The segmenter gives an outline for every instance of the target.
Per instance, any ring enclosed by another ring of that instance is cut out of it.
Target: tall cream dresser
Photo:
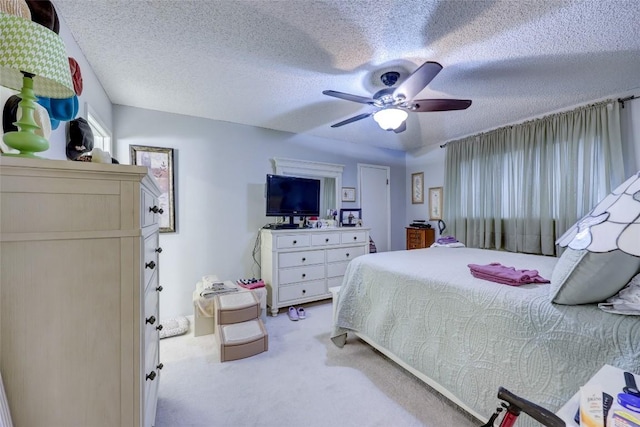
[[[158,284],[158,248],[157,200],[159,189],[145,167],[50,160],[0,157],[0,367],[15,427],[128,426],[150,426],[154,424],[160,368],[159,351],[158,295],[161,288]]]
[[[353,259],[369,252],[369,229],[361,227],[343,227],[345,228],[305,229],[261,229],[261,276],[267,288],[267,303],[273,316],[277,315],[280,308],[328,298],[332,296],[329,288],[341,285],[347,265]]]

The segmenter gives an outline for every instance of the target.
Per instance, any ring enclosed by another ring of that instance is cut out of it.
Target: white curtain
[[[469,247],[488,248],[549,255],[556,254],[555,239],[624,180],[619,103],[614,100],[559,114],[451,142],[446,145],[445,208],[446,234],[454,235]]]

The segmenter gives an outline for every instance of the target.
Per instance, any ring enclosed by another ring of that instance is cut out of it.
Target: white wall
[[[236,279],[246,277],[259,277],[260,272],[252,257],[259,229],[274,219],[265,217],[264,185],[266,173],[273,173],[272,158],[278,157],[344,164],[343,186],[357,186],[357,162],[391,166],[392,218],[405,218],[404,185],[406,174],[404,152],[370,148],[338,141],[316,138],[304,138],[298,135],[230,123],[115,105],[114,118],[118,158],[121,163],[129,163],[129,145],[136,145],[174,148],[174,177],[177,233],[163,233],[160,237],[161,253],[160,282],[164,289],[161,296],[160,309],[162,318],[192,314],[192,293],[198,280],[205,274],[216,274],[223,279]],[[403,220],[394,222],[392,245],[394,249],[404,249]]]

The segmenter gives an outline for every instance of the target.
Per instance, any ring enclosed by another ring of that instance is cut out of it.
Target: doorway
[[[371,228],[370,235],[376,246],[378,252],[390,251],[391,230],[390,213],[390,168],[386,166],[363,164],[358,164],[359,204],[362,210],[362,216],[364,225]]]

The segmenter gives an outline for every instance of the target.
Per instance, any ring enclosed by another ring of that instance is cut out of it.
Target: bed
[[[475,417],[485,421],[496,408],[498,387],[502,386],[553,411],[559,409],[604,363],[638,373],[640,369],[640,317],[605,313],[596,304],[562,305],[551,302],[550,284],[533,284],[510,286],[474,278],[466,265],[497,262],[520,269],[536,269],[544,278],[551,278],[559,258],[479,249],[437,247],[426,249],[369,254],[352,260],[348,267],[336,301],[332,340],[338,346],[345,345],[347,333],[354,333],[429,384]],[[527,417],[522,417],[518,425],[538,425]]]

